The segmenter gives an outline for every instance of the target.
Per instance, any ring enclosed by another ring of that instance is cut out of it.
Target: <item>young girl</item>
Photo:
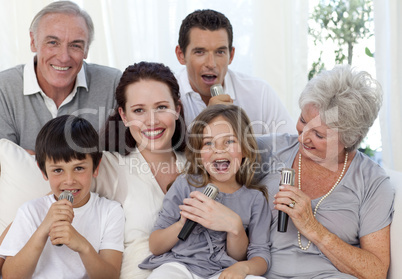
[[[248,118],[242,109],[233,105],[214,105],[204,110],[193,122],[186,149],[187,164],[185,173],[177,178],[165,196],[163,207],[149,240],[152,255],[143,261],[139,268],[154,269],[149,278],[224,278],[235,275],[245,278],[254,278],[246,275],[263,275],[270,264],[269,238],[271,215],[268,205],[266,188],[253,184],[254,170],[253,166],[257,159],[257,147]],[[182,241],[177,238],[187,218],[198,223],[186,241]],[[220,191],[215,201],[202,193],[208,183],[214,184]]]

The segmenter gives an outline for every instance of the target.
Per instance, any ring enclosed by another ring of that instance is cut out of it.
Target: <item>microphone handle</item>
[[[179,239],[184,241],[185,240],[187,239],[197,224],[197,223],[189,219],[187,219],[185,223],[178,236]],[[217,196],[219,192],[219,189],[214,185],[210,183],[209,183],[205,189],[204,188],[203,194],[212,199],[215,199]]]
[[[289,168],[285,168],[281,170],[281,178],[280,185],[289,185],[294,186],[295,171],[293,169]],[[278,226],[277,231],[280,232],[286,232],[287,230],[289,216],[286,213],[279,210],[278,213]]]
[[[184,226],[183,227],[178,236],[179,239],[183,241],[185,241],[191,233],[194,228],[197,224],[197,223],[191,220],[187,219]]]
[[[278,232],[286,232],[287,230],[288,221],[289,215],[282,211],[278,211]]]

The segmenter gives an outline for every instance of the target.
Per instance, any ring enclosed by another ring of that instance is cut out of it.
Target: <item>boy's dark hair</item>
[[[190,42],[189,36],[191,28],[199,28],[203,30],[215,31],[221,29],[225,29],[228,35],[229,51],[233,50],[232,49],[233,39],[233,31],[232,26],[228,18],[223,14],[219,12],[208,9],[203,10],[197,10],[190,14],[183,20],[180,28],[179,35],[178,43],[184,55]]]
[[[82,118],[70,115],[64,115],[55,118],[47,122],[42,128],[37,136],[35,148],[36,158],[39,167],[47,177],[45,164],[47,159],[53,160],[55,162],[63,161],[68,162],[74,159],[79,160],[85,159],[87,154],[91,156],[93,163],[93,171],[98,167],[102,154],[98,149],[99,139],[98,133],[88,121]]]

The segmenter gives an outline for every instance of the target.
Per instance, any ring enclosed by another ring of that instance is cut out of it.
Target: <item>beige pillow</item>
[[[25,202],[32,199],[38,198],[45,195],[51,191],[49,183],[45,181],[35,160],[34,156],[27,153],[24,149],[12,142],[6,139],[0,139],[0,165],[1,169],[0,182],[0,235],[8,225],[14,219],[17,209]]]

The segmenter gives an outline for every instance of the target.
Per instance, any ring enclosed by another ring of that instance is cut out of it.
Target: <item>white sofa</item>
[[[402,222],[402,172],[391,170],[387,170],[390,177],[391,184],[393,185],[395,190],[394,211],[393,221],[391,225],[391,263],[387,279],[397,279],[402,278]]]
[[[42,196],[50,192],[50,186],[43,178],[36,164],[34,157],[30,155],[17,145],[5,139],[0,139],[0,235],[8,224],[12,221],[19,206],[26,201]],[[396,192],[395,201],[395,210],[393,222],[391,226],[391,264],[387,279],[397,279],[402,278],[402,205],[402,172],[389,170],[388,173]],[[109,183],[109,177],[102,177],[102,173],[99,173],[98,179],[98,183]]]

